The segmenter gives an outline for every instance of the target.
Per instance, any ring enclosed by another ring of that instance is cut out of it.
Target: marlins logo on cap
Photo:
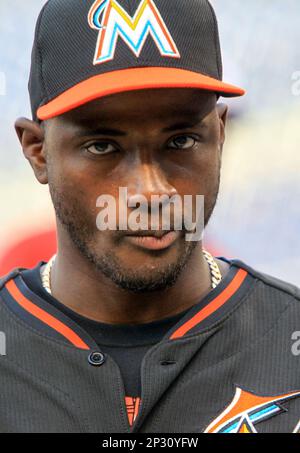
[[[168,57],[179,58],[180,54],[170,33],[153,0],[142,0],[139,5],[133,18],[128,14],[116,0],[111,1],[107,0],[96,0],[91,9],[88,16],[89,25],[93,28],[99,30],[99,35],[94,60],[94,64],[104,63],[114,58],[118,37],[122,38],[138,58],[149,34],[151,35],[162,57]]]

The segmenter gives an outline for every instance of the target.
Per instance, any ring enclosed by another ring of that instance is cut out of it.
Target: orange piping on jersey
[[[170,339],[174,339],[179,338],[183,336],[190,330],[198,324],[208,317],[217,310],[229,300],[238,290],[241,286],[248,274],[244,269],[240,269],[227,287],[214,299],[205,307],[202,309],[188,321],[179,328],[171,335]]]
[[[6,288],[17,303],[21,306],[32,315],[34,316],[55,330],[63,336],[68,340],[75,346],[81,349],[90,349],[88,345],[71,329],[53,316],[48,313],[33,303],[24,296],[20,291],[13,280],[11,280],[6,284]]]

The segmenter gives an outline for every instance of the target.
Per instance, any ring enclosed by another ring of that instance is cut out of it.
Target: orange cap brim
[[[142,68],[134,68],[119,70],[94,76],[77,84],[46,104],[40,107],[37,111],[37,117],[41,120],[46,120],[67,112],[95,99],[114,94],[123,92],[157,88],[192,88],[216,92],[225,97],[233,97],[245,95],[245,90],[218,80],[192,71],[174,68],[158,67],[144,67]]]

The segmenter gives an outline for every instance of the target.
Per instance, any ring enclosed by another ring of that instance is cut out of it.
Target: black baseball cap
[[[33,119],[45,120],[57,116],[98,98],[121,92],[153,88],[193,88],[212,91],[226,97],[242,96],[246,91],[222,81],[222,62],[217,21],[213,8],[207,0],[49,0],[42,9],[37,22],[33,47],[29,89]]]

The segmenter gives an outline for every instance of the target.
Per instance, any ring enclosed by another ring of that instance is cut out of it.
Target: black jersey
[[[171,328],[188,311],[186,310],[174,316],[168,317],[157,321],[135,325],[113,325],[92,320],[80,315],[61,303],[45,290],[42,283],[40,271],[41,267],[45,263],[41,261],[35,268],[21,272],[22,277],[28,287],[35,293],[74,321],[92,337],[101,351],[110,355],[119,366],[126,394],[132,398],[140,398],[141,394],[141,385],[140,372],[142,360],[147,351],[153,346],[160,341]]]
[[[0,331],[5,342],[5,352],[2,343],[0,362],[0,383],[5,392],[1,392],[0,417],[0,432],[77,432],[118,433],[141,432],[152,433],[251,432],[295,432],[299,430],[300,408],[300,360],[297,343],[300,326],[300,292],[296,287],[260,273],[238,260],[232,260],[227,274],[219,285],[172,324],[160,339],[145,352],[140,367],[141,392],[139,396],[127,395],[119,366],[110,353],[101,349],[101,344],[63,310],[30,288],[24,278],[24,269],[15,269],[0,282]]]

